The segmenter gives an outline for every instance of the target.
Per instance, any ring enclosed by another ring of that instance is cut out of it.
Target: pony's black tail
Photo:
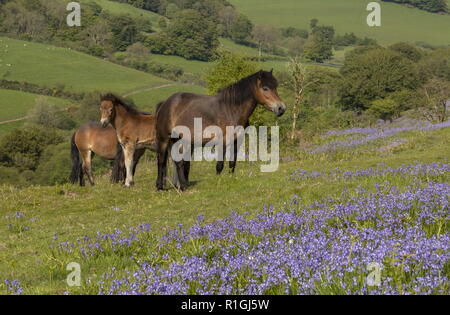
[[[79,179],[81,178],[81,174],[82,170],[80,159],[78,147],[76,145],[75,140],[75,136],[76,134],[74,133],[71,140],[71,151],[72,167],[72,171],[70,177],[70,181],[72,184],[76,184]]]
[[[117,183],[125,181],[126,173],[124,158],[124,155],[122,146],[118,143],[117,146],[117,151],[116,156],[113,163],[113,167],[112,171],[111,180],[112,183]]]

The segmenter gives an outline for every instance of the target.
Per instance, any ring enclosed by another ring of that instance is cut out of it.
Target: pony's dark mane
[[[271,72],[261,70],[261,71],[244,78],[239,81],[228,86],[220,90],[218,95],[222,103],[224,103],[240,105],[245,101],[253,97],[254,97],[254,87],[256,86],[258,78],[261,81],[262,85],[273,89],[277,88],[278,84],[276,79]]]
[[[148,115],[150,114],[139,111],[135,106],[128,104],[122,99],[111,93],[109,93],[101,96],[101,101],[110,101],[114,104],[117,105],[121,105],[127,112],[135,114],[141,114]]]

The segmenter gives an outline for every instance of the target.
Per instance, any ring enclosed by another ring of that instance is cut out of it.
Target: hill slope
[[[27,112],[31,109],[38,97],[43,97],[50,103],[63,108],[67,107],[72,103],[69,100],[45,96],[19,91],[0,89],[0,136],[6,132],[20,126],[24,123],[24,120],[16,121],[10,121],[26,116]],[[10,122],[4,124],[5,120]]]
[[[279,171],[274,173],[260,173],[259,163],[238,162],[236,175],[224,174],[220,176],[215,175],[214,162],[193,163],[192,174],[193,183],[187,192],[180,194],[172,189],[162,192],[156,192],[154,187],[156,161],[144,161],[138,169],[135,187],[127,189],[111,184],[106,176],[96,178],[98,185],[84,188],[68,185],[49,187],[38,186],[19,189],[7,186],[0,186],[0,235],[0,281],[7,279],[18,279],[23,285],[27,293],[61,293],[78,289],[67,287],[65,281],[67,274],[65,267],[71,261],[82,263],[84,279],[91,279],[95,282],[114,265],[120,271],[135,266],[135,262],[128,257],[140,251],[113,251],[108,249],[91,259],[83,256],[74,251],[63,255],[48,245],[66,241],[72,243],[86,235],[95,240],[96,231],[114,233],[115,229],[125,231],[144,223],[150,224],[157,236],[181,222],[185,228],[195,224],[197,215],[203,214],[207,223],[227,216],[232,211],[243,212],[247,211],[252,215],[264,208],[282,209],[296,198],[301,204],[309,204],[315,201],[322,203],[330,197],[343,198],[356,189],[361,193],[366,189],[373,191],[375,184],[394,186],[401,191],[412,184],[436,180],[443,182],[448,179],[448,172],[438,177],[421,173],[410,175],[400,172],[378,175],[364,171],[353,177],[339,177],[325,176],[328,172],[361,170],[370,168],[383,169],[396,168],[404,164],[431,163],[435,162],[448,163],[449,148],[444,142],[449,137],[450,128],[427,132],[407,132],[397,134],[407,142],[390,152],[380,150],[389,140],[370,144],[363,148],[348,151],[338,160],[334,154],[308,155],[291,155],[290,162],[281,163]],[[297,174],[311,174],[310,177],[296,179]],[[86,294],[87,284],[80,288]]]
[[[40,85],[52,87],[63,84],[67,90],[78,92],[84,92],[98,90],[106,90],[117,93],[123,93],[137,88],[167,84],[169,81],[152,75],[105,61],[70,49],[0,37],[0,77],[10,80],[24,81]]]
[[[291,26],[308,29],[310,19],[317,18],[323,24],[334,26],[338,34],[342,34],[346,32],[353,32],[360,36],[366,36],[377,39],[382,44],[390,44],[395,42],[404,41],[414,42],[421,41],[436,45],[450,45],[450,38],[447,32],[450,28],[450,15],[438,15],[392,3],[381,2],[382,12],[382,27],[369,27],[366,22],[367,14],[366,7],[369,1],[353,0],[338,1],[332,0],[280,0],[276,1],[268,0],[230,0],[230,2],[257,24],[272,24],[278,27],[286,27]]]

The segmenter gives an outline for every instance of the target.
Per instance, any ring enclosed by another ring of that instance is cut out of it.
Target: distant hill
[[[15,121],[10,121],[17,119],[23,118],[33,106],[38,97],[44,97],[49,103],[65,109],[73,103],[69,100],[35,94],[12,90],[0,89],[0,137],[6,132],[24,124],[24,120]],[[6,121],[12,122],[4,123]]]
[[[93,2],[96,3],[102,7],[102,9],[114,14],[128,14],[134,17],[144,17],[149,19],[152,23],[152,28],[159,31],[158,22],[162,17],[162,16],[156,13],[146,10],[140,9],[128,4],[114,1],[104,0],[80,0],[80,4]],[[70,1],[62,0],[68,2]]]
[[[251,19],[255,24],[272,24],[278,27],[292,26],[305,29],[309,28],[309,21],[313,18],[319,19],[319,24],[333,25],[338,33],[353,32],[359,36],[367,36],[375,39],[382,44],[389,44],[400,41],[415,42],[421,41],[434,45],[450,45],[450,37],[448,31],[450,27],[450,15],[435,14],[414,8],[410,8],[394,3],[381,2],[382,10],[382,27],[367,27],[366,18],[368,14],[366,7],[369,1],[353,0],[338,1],[334,0],[253,0],[228,0]]]
[[[0,50],[1,54],[0,69],[0,75],[3,79],[21,81],[52,87],[63,84],[68,91],[85,92],[99,90],[106,90],[117,93],[124,93],[140,87],[158,86],[170,82],[162,78],[122,66],[66,48],[0,37]]]

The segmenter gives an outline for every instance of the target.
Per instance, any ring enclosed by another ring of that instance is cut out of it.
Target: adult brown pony
[[[111,180],[116,183],[125,179],[125,169],[122,150],[118,143],[116,132],[112,125],[105,128],[98,122],[88,122],[80,127],[73,135],[71,141],[72,172],[69,180],[74,184],[79,181],[80,186],[85,186],[84,175],[87,175],[90,184],[94,186],[94,180],[92,172],[91,162],[94,155],[97,155],[103,158],[114,161],[114,165]],[[136,155],[134,169],[139,161],[140,156]]]
[[[222,131],[223,139],[225,143],[227,126],[245,126],[258,103],[279,116],[285,113],[286,107],[279,97],[277,91],[278,83],[272,72],[261,70],[220,91],[218,95],[211,96],[186,93],[178,93],[173,95],[164,102],[158,106],[156,117],[156,134],[158,165],[158,175],[156,186],[158,190],[163,190],[167,167],[168,153],[175,139],[171,138],[174,127],[181,126],[187,127],[194,136],[194,118],[202,118],[202,129],[211,126],[218,126]],[[176,162],[179,181],[181,190],[185,190],[188,185],[190,162],[186,161]],[[205,144],[211,139],[203,139],[201,144]],[[192,146],[195,142],[191,138]]]

